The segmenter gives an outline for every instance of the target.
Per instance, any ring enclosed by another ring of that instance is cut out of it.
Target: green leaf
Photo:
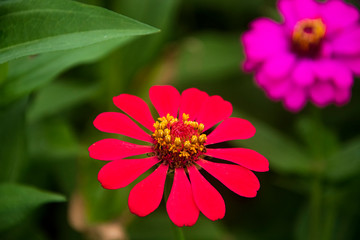
[[[312,172],[312,162],[310,161],[310,157],[305,154],[302,146],[295,142],[290,138],[274,128],[256,119],[237,112],[233,115],[249,120],[256,128],[256,133],[254,137],[241,141],[234,141],[233,145],[250,148],[258,152],[267,158],[270,164],[270,169],[282,173],[293,173],[302,175],[306,175]]]
[[[131,223],[128,228],[128,233],[131,239],[152,239],[157,240],[164,239],[177,239],[174,229],[176,226],[172,223],[167,214],[164,210],[161,205],[155,212],[143,218],[137,217]],[[185,237],[185,239],[207,240],[218,239],[232,239],[222,226],[220,222],[215,222],[208,219],[203,216],[199,216],[199,218],[194,226],[188,228],[186,227],[182,227]]]
[[[0,1],[0,63],[24,56],[86,46],[112,39],[120,39],[124,37],[154,33],[159,30],[131,19],[111,11],[98,7],[82,4],[74,1],[62,0],[18,0],[14,1]]]
[[[33,103],[29,107],[28,116],[28,120],[31,122],[38,121],[39,119],[60,113],[66,109],[82,103],[93,96],[98,90],[99,85],[93,84],[82,84],[68,80],[69,81],[56,81],[44,87],[37,92]]]
[[[125,37],[121,39],[115,39],[81,48],[70,50],[59,51],[40,55],[33,57],[27,57],[13,61],[9,63],[9,72],[8,79],[0,89],[0,105],[8,104],[8,103],[37,89],[43,86],[55,78],[57,75],[75,65],[82,63],[89,63],[95,61],[104,56],[117,47],[128,42],[132,37]]]
[[[230,73],[235,73],[239,72],[239,64],[243,58],[239,41],[238,40],[238,36],[221,34],[215,33],[206,33],[190,38],[186,39],[180,48],[180,53],[178,63],[179,64],[176,77],[179,82],[187,81],[185,82],[201,81],[206,82],[212,80],[218,80],[223,79],[223,76]]]
[[[2,63],[4,64],[0,64],[0,85],[6,80],[8,72],[8,64],[6,63]]]
[[[79,147],[72,128],[70,127],[68,123],[61,118],[57,117],[59,118],[46,119],[46,121],[42,121],[30,124],[29,123],[28,130],[28,142],[29,154],[35,161],[44,160],[48,161],[51,160],[62,160],[69,157],[74,157],[79,151]]]
[[[61,202],[65,201],[65,197],[61,195],[44,191],[32,187],[16,184],[4,183],[0,185],[0,230],[3,230],[16,224],[23,220],[31,211],[43,204],[51,202]]]
[[[319,160],[326,159],[338,150],[338,142],[335,134],[317,119],[312,118],[305,116],[307,117],[299,117],[296,125],[298,133],[303,140],[312,156],[314,160]]]
[[[358,138],[353,140],[344,146],[343,145],[342,149],[335,154],[329,159],[325,172],[326,177],[332,180],[338,181],[345,180],[348,178],[353,177],[360,173],[360,138]]]
[[[22,168],[24,160],[26,159],[26,147],[25,141],[26,137],[25,130],[25,113],[27,105],[27,99],[21,99],[19,101],[2,108],[0,106],[0,175],[0,181],[13,181],[18,178]]]

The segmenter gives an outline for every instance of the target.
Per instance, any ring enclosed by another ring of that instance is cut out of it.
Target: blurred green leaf
[[[44,191],[32,187],[16,184],[4,183],[0,185],[0,230],[3,230],[16,224],[23,220],[32,210],[43,204],[51,202],[61,202],[65,201],[65,197],[61,195]]]
[[[209,81],[221,80],[223,76],[230,73],[239,72],[239,67],[240,63],[243,58],[239,40],[239,36],[220,34],[213,32],[211,33],[204,33],[197,36],[186,39],[180,48],[177,73],[176,78],[178,82]]]
[[[61,118],[55,118],[51,119],[48,119],[45,121],[38,122],[28,125],[28,143],[29,153],[31,157],[37,160],[61,160],[68,157],[75,157],[79,150],[77,141],[74,134],[73,130],[68,123]]]
[[[27,105],[27,99],[21,99],[19,101],[2,108],[0,106],[0,175],[0,181],[13,181],[17,179],[22,168],[24,164],[24,160],[27,158],[26,153],[25,141],[26,137],[25,130],[25,113]]]
[[[177,12],[180,0],[169,0],[165,1],[161,0],[123,0],[121,1],[113,1],[116,11],[130,17],[149,24],[161,29],[161,34],[157,34],[137,39],[128,44],[126,48],[120,49],[117,55],[112,59],[110,63],[105,63],[103,74],[107,77],[110,89],[109,94],[114,95],[126,90],[129,93],[144,94],[144,90],[154,84],[154,73],[148,71],[153,71],[157,67],[153,67],[158,61],[160,55],[164,54],[164,46],[168,43],[165,41],[170,38],[173,31],[178,31],[173,27],[176,20]]]
[[[326,159],[330,156],[337,151],[339,143],[338,142],[336,136],[332,131],[328,129],[319,121],[313,118],[307,117],[299,117],[296,124],[297,130],[300,136],[304,142],[307,146],[314,159],[320,160],[322,159]]]
[[[153,213],[143,218],[137,217],[133,221],[128,228],[128,232],[131,239],[153,239],[160,240],[177,239],[175,232],[175,227],[162,207]],[[198,220],[194,226],[190,227],[182,227],[186,239],[201,240],[209,240],[226,239],[226,237],[232,239],[225,231],[220,222],[215,222],[208,219],[201,215],[200,215]]]
[[[141,23],[116,13],[102,8],[97,7],[66,0],[19,0],[15,1],[0,1],[0,63],[24,56],[54,51],[77,48],[86,46],[107,40],[139,35],[149,34],[158,31],[157,29]]]
[[[8,63],[4,63],[0,64],[0,85],[5,81],[8,73]]]
[[[128,42],[132,38],[123,37],[125,38],[109,40],[105,42],[94,44],[86,47],[69,50],[59,51],[40,55],[32,57],[27,57],[16,60],[9,63],[9,73],[7,81],[0,88],[0,105],[4,105],[41,87],[55,78],[57,75],[75,65],[82,63],[89,63],[97,60],[105,55],[117,47]]]
[[[98,90],[99,85],[85,84],[81,84],[76,82],[64,81],[56,81],[39,90],[36,94],[34,101],[29,107],[28,116],[28,120],[32,122],[36,121],[42,118],[62,112],[64,109],[72,107],[86,101],[94,95]]]
[[[306,175],[312,173],[312,163],[310,158],[304,151],[302,147],[287,136],[261,121],[243,114],[237,112],[233,115],[249,120],[256,128],[256,133],[254,137],[241,141],[234,141],[233,145],[250,148],[258,152],[267,158],[270,164],[270,169],[282,173],[293,173],[302,175]]]
[[[342,147],[342,149],[335,154],[329,159],[325,173],[326,177],[332,180],[339,181],[352,177],[360,173],[360,138],[356,138]]]

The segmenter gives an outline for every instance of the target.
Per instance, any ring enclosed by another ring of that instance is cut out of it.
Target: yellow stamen
[[[308,52],[312,50],[314,48],[318,47],[321,41],[324,37],[326,32],[326,27],[322,20],[320,19],[304,19],[297,22],[294,28],[292,38],[294,44],[297,49],[303,52]]]

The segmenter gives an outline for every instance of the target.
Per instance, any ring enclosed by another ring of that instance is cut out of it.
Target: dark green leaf
[[[358,138],[346,144],[339,152],[337,152],[334,156],[329,159],[327,167],[325,170],[325,174],[329,179],[338,181],[347,179],[356,175],[360,173],[360,139]]]
[[[15,103],[2,108],[0,106],[0,175],[0,181],[6,180],[11,181],[16,180],[19,176],[19,172],[20,172],[26,158],[25,135],[25,112],[27,104],[27,99],[23,99]]]
[[[72,50],[67,50],[44,54],[33,57],[27,57],[13,61],[9,63],[9,74],[8,79],[0,89],[0,105],[4,105],[41,87],[55,78],[59,74],[64,71],[77,64],[83,63],[87,63],[95,61],[102,57],[117,47],[128,42],[131,38],[125,37],[119,40],[115,39],[85,47]]]
[[[331,130],[326,128],[319,120],[313,118],[307,117],[300,117],[297,123],[297,129],[301,138],[302,138],[314,160],[326,159],[338,150],[338,142],[335,134]]]
[[[0,85],[5,81],[7,76],[8,70],[8,64],[6,63],[2,63],[4,64],[0,64]]]
[[[119,39],[125,37],[148,34],[158,31],[159,30],[121,15],[102,8],[97,7],[66,0],[13,0],[0,2],[0,63],[24,56],[54,51],[82,47],[112,39]]]
[[[240,43],[237,36],[212,33],[207,33],[186,39],[180,49],[180,54],[178,62],[179,66],[176,77],[178,81],[182,82],[183,81],[209,81],[222,79],[223,76],[230,73],[239,72],[239,65],[243,57],[241,51]]]
[[[68,157],[75,157],[79,150],[78,145],[73,130],[66,121],[60,118],[54,118],[52,119],[47,119],[46,121],[42,121],[30,124],[28,128],[28,143],[29,153],[32,158],[38,160],[62,160]]]
[[[252,118],[247,115],[237,113],[233,115],[249,120],[255,127],[256,131],[255,136],[249,139],[241,141],[234,141],[234,144],[238,146],[248,147],[258,152],[266,157],[269,161],[270,165],[270,169],[282,173],[309,174],[312,170],[311,159],[304,152],[303,148],[287,136],[268,125],[256,119]]]
[[[131,224],[128,229],[130,238],[135,240],[136,239],[152,239],[156,240],[169,239],[177,239],[175,231],[176,226],[172,223],[167,214],[161,207],[151,214],[143,218],[136,217],[136,218]],[[185,239],[202,240],[221,239],[225,239],[226,233],[222,226],[219,222],[214,222],[200,215],[199,218],[195,225],[189,228],[183,227],[182,229],[185,235]]]
[[[67,108],[73,107],[87,100],[97,92],[99,85],[84,84],[80,84],[76,82],[64,81],[56,81],[41,89],[37,92],[33,103],[29,107],[28,115],[28,119],[31,123],[47,116],[53,115],[61,112]]]
[[[16,224],[23,220],[30,212],[39,206],[46,203],[53,202],[61,202],[65,201],[64,196],[57,194],[44,191],[32,187],[16,184],[4,183],[0,185],[0,230],[3,230]]]

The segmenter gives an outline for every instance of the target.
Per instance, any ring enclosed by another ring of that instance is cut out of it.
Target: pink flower
[[[293,111],[300,111],[309,99],[320,108],[330,104],[343,105],[350,100],[353,81],[353,75],[360,75],[360,36],[359,13],[356,8],[340,0],[330,0],[326,2],[317,2],[313,0],[278,0],[278,8],[284,19],[284,23],[278,23],[266,18],[260,18],[251,23],[251,29],[242,35],[242,40],[246,57],[243,67],[245,71],[254,71],[256,83],[264,89],[269,98],[282,101],[287,109]]]
[[[127,94],[122,94],[113,98],[115,105],[147,129],[151,134],[144,131],[125,114],[116,112],[105,112],[98,115],[94,121],[94,127],[104,132],[120,134],[146,142],[151,145],[138,145],[111,138],[101,140],[93,144],[89,148],[90,157],[101,160],[111,161],[101,168],[97,178],[105,189],[116,189],[125,187],[150,168],[156,165],[156,170],[138,184],[131,190],[128,201],[130,211],[139,216],[146,216],[155,210],[160,204],[164,190],[165,179],[168,173],[174,172],[174,176],[172,188],[166,204],[168,214],[173,223],[179,226],[190,226],[196,223],[200,211],[211,220],[223,219],[225,212],[224,200],[216,189],[202,176],[199,169],[203,169],[212,175],[234,192],[245,197],[255,197],[260,186],[258,179],[252,171],[268,171],[268,161],[261,155],[253,150],[242,148],[210,148],[209,145],[230,140],[251,138],[255,133],[255,129],[251,123],[241,118],[230,118],[232,111],[232,105],[218,96],[210,96],[206,93],[195,88],[187,89],[181,95],[173,86],[154,86],[149,91],[150,99],[160,116],[155,122],[146,103],[139,97]],[[135,159],[125,159],[123,158],[147,153],[151,157]],[[212,162],[212,157],[229,161],[233,164]],[[218,127],[208,134],[208,130],[220,121]]]

